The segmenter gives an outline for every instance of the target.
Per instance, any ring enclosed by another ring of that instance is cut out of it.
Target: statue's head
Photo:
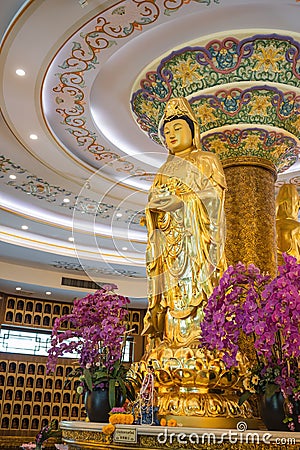
[[[170,120],[165,120],[163,130],[166,145],[172,155],[183,151],[187,149],[192,149],[194,146],[193,142],[194,134],[194,126],[192,121],[186,116],[177,116]]]
[[[168,149],[170,153],[175,154],[186,149],[200,148],[200,128],[198,123],[188,101],[183,97],[178,98],[173,98],[167,102],[163,116],[160,122],[160,128],[161,140]]]

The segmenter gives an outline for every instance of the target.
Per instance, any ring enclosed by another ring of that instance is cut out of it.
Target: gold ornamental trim
[[[99,432],[95,431],[83,430],[62,430],[62,436],[63,440],[69,444],[74,444],[81,445],[92,444],[96,446],[100,444],[107,445],[112,443],[112,437],[104,434],[100,431]]]
[[[256,166],[269,170],[274,176],[274,177],[276,181],[277,175],[277,171],[275,166],[274,163],[269,160],[268,159],[254,156],[239,156],[237,157],[228,158],[225,160],[221,161],[222,165],[224,169],[229,167],[238,166],[245,166],[247,165],[252,166]]]

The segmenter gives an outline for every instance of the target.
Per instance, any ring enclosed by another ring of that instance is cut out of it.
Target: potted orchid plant
[[[240,402],[247,400],[252,393],[263,394],[268,400],[275,394],[283,399],[283,427],[292,430],[299,428],[300,418],[300,367],[299,363],[300,349],[300,265],[294,257],[284,255],[284,264],[278,267],[278,275],[273,279],[268,275],[262,275],[257,267],[251,263],[247,268],[242,262],[227,269],[208,301],[205,311],[205,316],[201,325],[202,329],[201,344],[211,350],[216,349],[223,353],[223,359],[228,368],[235,369],[242,339],[248,340],[249,346],[253,348],[256,361],[251,361],[246,375],[243,381],[243,391]],[[266,421],[262,413],[264,421],[269,429],[275,429]]]
[[[107,421],[109,410],[120,403],[124,403],[126,399],[135,400],[134,380],[128,377],[128,370],[122,362],[122,358],[126,339],[126,325],[125,320],[129,298],[117,294],[115,290],[118,286],[111,284],[104,284],[94,294],[90,294],[83,298],[74,300],[73,307],[71,313],[56,319],[52,332],[51,345],[48,354],[47,373],[53,372],[58,362],[58,358],[67,354],[75,353],[78,358],[78,364],[68,376],[67,383],[73,377],[78,377],[80,383],[77,388],[77,393],[85,395],[85,403],[88,415],[91,421]],[[70,322],[70,329],[61,332],[61,323]]]

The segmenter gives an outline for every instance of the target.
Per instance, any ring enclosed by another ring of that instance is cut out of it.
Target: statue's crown
[[[192,119],[195,120],[194,115],[189,103],[185,98],[181,97],[182,98],[174,98],[168,101],[165,107],[164,116],[164,120],[170,119],[175,116],[180,116],[185,115],[191,117],[192,115]]]

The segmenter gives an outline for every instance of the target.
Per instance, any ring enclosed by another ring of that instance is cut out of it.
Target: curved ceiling
[[[214,148],[215,134],[222,132],[222,117],[232,118],[232,127],[250,128],[252,133],[272,133],[278,141],[278,154],[274,160],[280,169],[279,184],[285,180],[300,186],[299,140],[300,94],[299,34],[300,2],[296,0],[213,0],[128,0],[119,2],[92,0],[10,0],[1,9],[1,25],[3,32],[0,70],[1,90],[1,151],[0,160],[1,196],[0,250],[2,275],[0,290],[12,293],[17,283],[34,295],[43,297],[45,290],[51,290],[55,299],[68,299],[81,295],[79,291],[62,289],[60,283],[62,274],[83,279],[87,277],[98,282],[115,281],[122,293],[131,297],[134,306],[146,306],[145,249],[146,231],[140,224],[153,174],[165,159],[167,153],[157,140],[157,127],[166,96],[186,95],[199,110],[199,115],[203,130],[203,145],[209,150]],[[232,62],[244,42],[244,67],[239,64],[239,76],[230,69],[232,64],[223,51],[215,54],[215,68],[209,72],[205,52],[215,42],[230,41],[236,46]],[[250,41],[256,45],[259,39],[270,42],[271,62],[259,65],[259,55],[252,51],[252,67],[248,58]],[[249,109],[249,95],[253,98],[268,97],[263,125]],[[287,35],[289,48],[285,48],[285,61],[277,51],[279,44],[286,45]],[[199,47],[203,54],[196,67],[193,58]],[[17,68],[24,71],[23,77],[16,74]],[[218,105],[213,111],[208,111],[208,105]]]

